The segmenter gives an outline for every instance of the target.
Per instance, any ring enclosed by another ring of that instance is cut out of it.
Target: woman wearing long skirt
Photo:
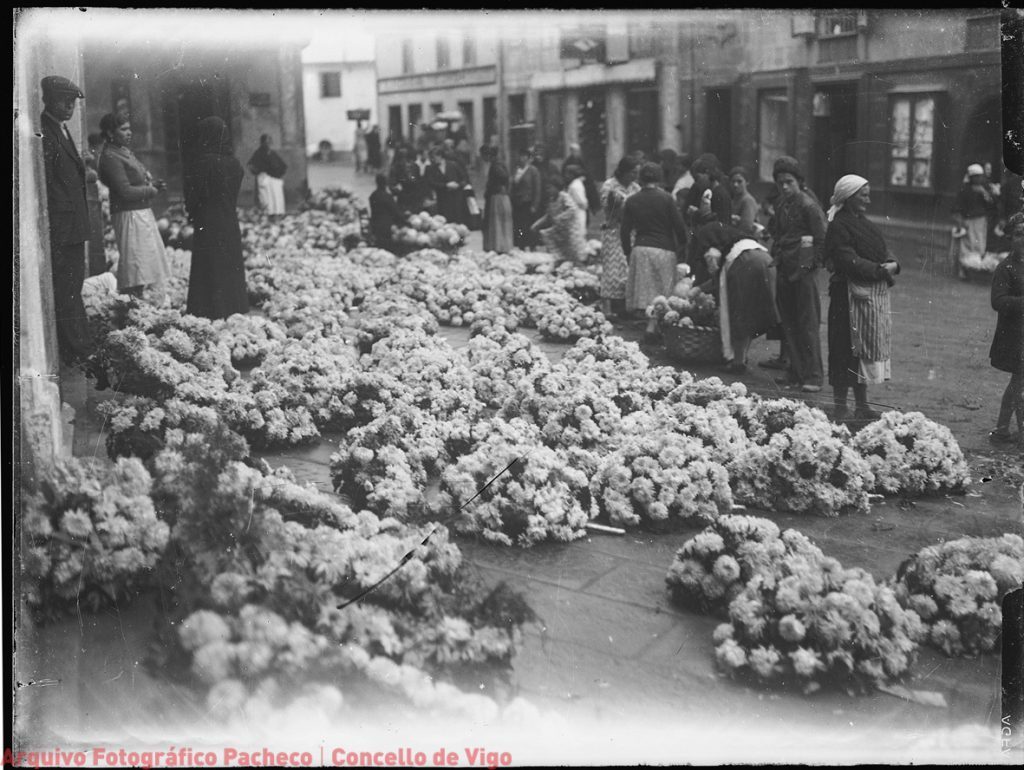
[[[662,170],[658,164],[645,162],[638,173],[641,190],[626,200],[623,209],[620,237],[622,249],[629,254],[626,294],[627,310],[645,310],[655,297],[669,295],[674,285],[678,255],[685,248],[687,241],[686,227],[671,195],[661,188]],[[656,320],[652,318],[648,320],[644,341],[649,344],[658,340],[655,330]]]
[[[900,270],[900,264],[889,252],[880,230],[864,216],[870,201],[870,188],[867,179],[856,175],[845,175],[836,184],[827,217],[829,222],[824,245],[825,264],[832,271],[829,287],[830,304],[828,314],[828,378],[833,389],[836,423],[848,418],[847,397],[852,387],[856,402],[854,418],[860,421],[869,421],[879,418],[879,413],[870,408],[867,398],[867,386],[889,380],[891,376],[891,345],[892,329],[889,290]]]
[[[485,251],[494,251],[500,253],[509,253],[514,246],[512,207],[509,191],[510,176],[507,167],[499,160],[496,148],[485,145],[480,150],[481,157],[490,164],[485,189],[485,210],[483,232],[483,247]]]
[[[225,318],[235,313],[247,313],[249,308],[245,280],[245,274],[236,204],[244,173],[241,163],[234,157],[226,125],[220,118],[213,116],[201,120],[197,128],[199,151],[185,190],[185,205],[195,230],[188,294],[187,310],[190,314],[214,319]]]
[[[617,166],[614,175],[605,181],[600,190],[601,205],[605,215],[602,227],[601,274],[600,293],[604,315],[611,316],[613,311],[619,315],[624,314],[628,266],[620,235],[622,212],[626,199],[641,189],[637,183],[637,164],[632,158],[624,157]]]
[[[998,197],[987,180],[983,167],[979,164],[973,164],[968,167],[963,186],[957,196],[953,210],[953,218],[957,226],[957,236],[955,246],[958,273],[961,278],[965,277],[964,267],[979,266],[987,250],[989,219],[996,216],[998,212]]]
[[[108,114],[101,119],[100,128],[106,143],[99,159],[99,177],[110,190],[110,208],[119,256],[116,272],[119,292],[140,296],[146,291],[153,291],[158,300],[162,300],[165,285],[172,272],[161,234],[150,206],[157,194],[167,186],[163,181],[155,180],[129,149],[132,137],[131,125],[127,117]]]

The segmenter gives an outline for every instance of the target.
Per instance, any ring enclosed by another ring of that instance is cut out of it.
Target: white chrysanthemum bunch
[[[498,408],[514,394],[519,383],[526,378],[551,368],[550,360],[524,335],[516,333],[496,333],[489,335],[479,335],[471,338],[464,351],[473,379],[473,385],[477,398],[489,407]]]
[[[520,381],[515,391],[502,408],[501,415],[506,418],[523,417],[539,427],[543,441],[551,447],[601,452],[611,448],[623,423],[621,412],[612,399],[602,391],[602,384],[589,377],[576,375],[561,364],[556,364],[548,371],[541,371]],[[597,469],[591,466],[590,473]]]
[[[599,337],[611,334],[613,330],[612,325],[602,313],[595,308],[580,302],[566,293],[563,301],[551,301],[535,311],[531,311],[536,322],[537,329],[545,339],[561,342],[573,342],[584,337]]]
[[[849,431],[843,426],[802,422],[772,434],[765,444],[750,443],[738,454],[730,469],[736,498],[741,503],[775,508],[779,510],[827,516],[834,516],[854,512],[866,512],[869,508],[869,493],[875,483],[868,463],[850,446]]]
[[[150,495],[152,479],[138,458],[119,458],[112,467],[75,459],[58,464],[41,484],[42,492],[27,500],[23,521],[22,572],[26,600],[32,607],[54,614],[71,609],[78,603],[95,608],[104,604],[131,598],[135,590],[144,585],[167,545],[170,528],[157,517]]]
[[[1006,593],[1019,587],[1024,579],[1024,539],[1015,534],[1006,534],[998,538],[964,538],[924,548],[901,567],[895,586],[896,595],[902,605],[916,612],[927,626],[927,642],[950,656],[975,655],[994,651],[1000,633],[1002,621],[1001,602]]]
[[[166,430],[180,429],[190,432],[210,433],[221,420],[218,410],[209,406],[202,406],[177,398],[173,398],[159,401],[141,396],[130,396],[122,400],[111,400],[100,403],[96,410],[105,418],[106,444],[108,455],[113,459],[122,456],[134,456],[146,460],[165,445]]]
[[[562,289],[575,299],[586,304],[596,301],[600,295],[600,265],[589,266],[585,268],[578,267],[571,261],[566,261],[556,267],[553,274],[555,278],[554,285]]]
[[[692,286],[686,297],[673,295],[668,297],[662,296],[655,297],[651,305],[646,308],[647,317],[655,319],[662,328],[683,327],[714,327],[718,325],[718,309],[714,296]]]
[[[817,558],[802,554],[788,554],[773,562],[770,571],[753,574],[743,591],[728,606],[729,621],[714,629],[715,660],[726,673],[770,684],[795,684],[808,691],[828,684],[859,692],[904,677],[915,659],[917,647],[924,631],[918,615],[901,607],[890,587],[876,583],[870,573],[856,568],[844,569],[838,561],[829,557]]]
[[[353,378],[360,370],[356,349],[342,340],[312,334],[300,339],[290,339],[276,350],[268,354],[260,365],[252,371],[250,381],[254,390],[268,389],[280,393],[283,405],[293,408],[304,408],[309,411],[315,424],[322,430],[340,430],[348,424],[337,416],[347,410],[343,402],[351,390]]]
[[[443,473],[437,511],[442,520],[451,519],[453,527],[460,532],[481,534],[485,539],[508,545],[516,544],[527,547],[546,540],[569,541],[583,537],[589,516],[589,497],[587,473],[571,464],[566,455],[543,445],[537,428],[522,420],[515,419],[494,427],[494,432],[471,453],[463,457]],[[473,499],[488,482],[493,482],[479,496]]]
[[[370,353],[374,344],[398,330],[419,331],[429,335],[436,334],[439,329],[437,319],[418,302],[393,289],[387,289],[373,292],[367,296],[351,325],[356,331],[356,343],[361,353]]]
[[[316,333],[326,336],[340,335],[347,324],[349,319],[348,313],[338,304],[337,299],[329,288],[313,288],[296,293],[286,292],[275,292],[268,301],[263,304],[263,309],[268,318],[284,327],[290,337],[301,338],[311,333]]]
[[[397,379],[403,387],[400,398],[426,411],[440,420],[458,412],[464,411],[474,415],[484,406],[476,399],[472,372],[447,341],[442,338],[417,332],[397,331],[374,345],[371,353],[362,356],[361,364],[368,373],[384,373]]]
[[[400,401],[393,410],[365,425],[350,430],[341,449],[331,457],[331,475],[335,490],[347,497],[355,508],[367,508],[380,514],[406,518],[410,513],[409,506],[422,506],[425,491],[430,477],[437,474],[447,460],[444,427],[432,415]],[[409,488],[396,489],[400,481]]]
[[[961,492],[970,481],[968,467],[958,443],[948,428],[928,419],[920,412],[903,413],[896,411],[889,411],[882,414],[880,419],[862,428],[853,438],[853,446],[869,463],[875,476],[878,492],[908,496]]]
[[[669,520],[699,518],[712,520],[731,509],[732,499],[727,472],[720,464],[710,460],[702,445],[694,439],[670,432],[654,432],[624,437],[619,448],[602,458],[597,472],[591,482],[591,490],[598,513],[607,515],[611,523],[618,526],[665,525]]]
[[[669,401],[656,404],[652,414],[655,422],[681,435],[697,439],[705,449],[710,459],[729,469],[750,442],[730,408],[730,404],[724,401],[713,401],[703,407],[683,401]]]
[[[251,315],[235,314],[226,319],[213,321],[217,342],[229,349],[232,364],[236,366],[256,366],[271,352],[278,348],[288,338],[285,330],[278,324],[261,316]]]
[[[740,594],[750,579],[757,574],[770,573],[775,562],[788,555],[798,555],[812,562],[823,557],[821,551],[802,534],[792,529],[781,532],[775,522],[759,517],[725,514],[714,521],[704,530],[685,542],[677,552],[666,578],[674,603],[703,613],[724,614],[730,602]]]
[[[243,436],[253,448],[266,448],[292,446],[308,443],[318,438],[320,434],[310,411],[304,404],[296,403],[286,387],[276,382],[258,382],[251,379],[237,381],[231,389],[213,399],[212,403],[229,427]],[[190,398],[197,400],[197,393]]]

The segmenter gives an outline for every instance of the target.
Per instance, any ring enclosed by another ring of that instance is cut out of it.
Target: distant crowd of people
[[[377,189],[370,199],[373,236],[385,248],[391,241],[392,225],[424,209],[442,214],[450,221],[483,227],[485,248],[499,252],[540,247],[579,263],[586,259],[588,221],[601,214],[601,299],[610,316],[643,313],[656,296],[672,294],[683,262],[700,288],[718,298],[721,341],[729,373],[744,373],[751,339],[763,334],[780,338],[780,355],[759,365],[780,370],[779,385],[809,393],[821,391],[825,380],[819,332],[821,310],[817,282],[820,269],[829,270],[828,373],[838,419],[847,419],[849,391],[853,390],[855,419],[877,418],[867,398],[867,386],[890,379],[892,328],[889,293],[901,268],[879,229],[864,215],[871,202],[869,180],[851,173],[836,181],[827,213],[806,182],[798,160],[784,155],[773,163],[774,190],[759,203],[750,192],[748,170],[737,166],[724,175],[717,157],[707,153],[693,160],[667,149],[654,160],[635,152],[621,159],[612,175],[599,185],[589,175],[577,144],[559,166],[540,144],[519,152],[511,173],[491,143],[479,151],[488,168],[482,218],[456,138],[450,136],[424,149],[399,144],[387,174],[377,172]],[[103,271],[95,247],[103,242],[96,182],[109,187],[111,216],[119,255],[116,271],[119,292],[159,294],[171,271],[151,203],[167,185],[154,177],[131,151],[132,125],[126,110],[105,115],[81,156],[66,126],[83,92],[66,77],[50,76],[41,80],[44,108],[40,121],[48,206],[57,339],[62,360],[105,382],[97,366],[81,294],[86,272]],[[248,310],[237,201],[245,170],[234,156],[228,127],[219,117],[207,117],[193,128],[184,176],[184,203],[195,232],[186,312],[214,319]],[[971,164],[953,211],[961,241],[984,253],[994,217],[996,235],[1006,240],[1010,252],[994,271],[991,303],[999,318],[989,355],[993,366],[1011,375],[991,437],[994,442],[1019,441],[1024,425],[1024,213],[1020,208],[1020,182],[994,186],[983,166]],[[280,182],[286,168],[266,134],[247,165],[256,178],[262,208],[273,217],[284,211]],[[648,322],[646,342],[658,341],[654,319]],[[1019,432],[1009,431],[1015,415]]]

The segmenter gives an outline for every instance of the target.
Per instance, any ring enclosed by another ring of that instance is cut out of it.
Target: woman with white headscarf
[[[988,180],[983,167],[976,163],[969,166],[964,179],[964,183],[956,198],[952,213],[955,224],[953,249],[956,254],[958,274],[962,278],[966,277],[963,267],[978,267],[987,250],[987,238],[990,218],[998,215],[998,197]]]
[[[828,323],[828,374],[835,401],[835,422],[848,419],[848,397],[851,387],[855,397],[854,419],[866,422],[881,416],[869,406],[866,386],[888,380],[891,376],[891,316],[889,290],[900,270],[899,264],[889,252],[879,229],[864,216],[870,201],[870,187],[867,179],[856,175],[845,175],[836,183],[827,217],[829,222],[824,245],[825,264],[830,271]]]

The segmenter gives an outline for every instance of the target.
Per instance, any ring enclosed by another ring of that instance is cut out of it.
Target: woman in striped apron
[[[891,376],[891,318],[889,290],[900,270],[899,262],[889,253],[880,230],[863,215],[870,202],[870,188],[867,179],[856,175],[845,175],[837,181],[827,217],[829,221],[824,248],[825,263],[830,271],[828,325],[828,376],[834,392],[835,422],[849,418],[847,395],[852,387],[855,398],[854,420],[865,421],[876,419],[881,415],[870,407],[867,397],[867,385],[889,380]]]

